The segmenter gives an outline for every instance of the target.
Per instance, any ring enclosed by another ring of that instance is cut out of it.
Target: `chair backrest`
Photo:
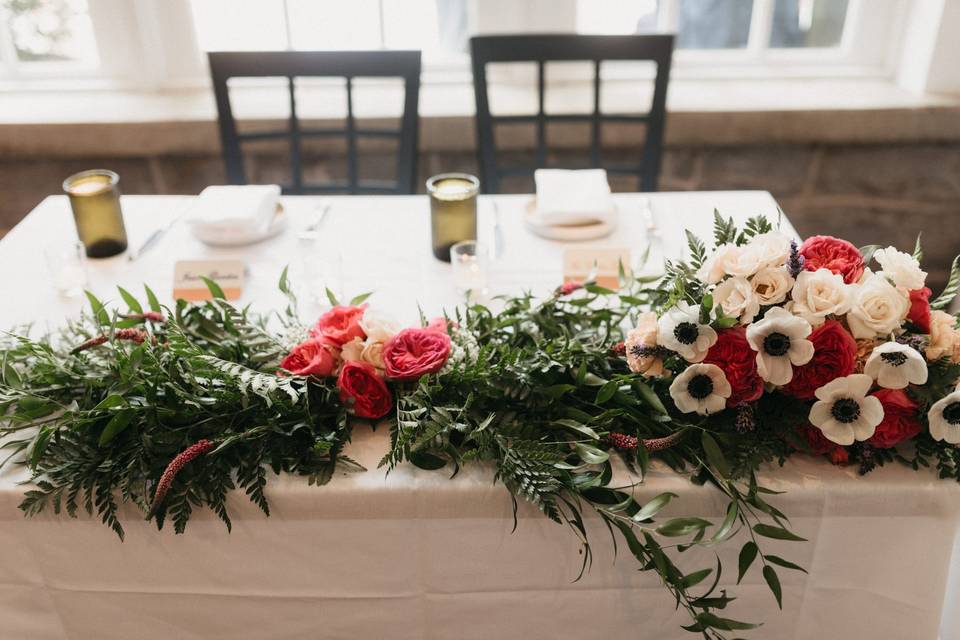
[[[498,193],[501,177],[533,175],[534,169],[547,166],[546,122],[589,122],[591,126],[590,145],[590,164],[616,174],[638,174],[641,191],[656,191],[665,122],[665,103],[674,39],[673,35],[642,35],[608,36],[550,34],[542,35],[473,36],[470,42],[477,115],[476,119],[479,162],[483,187],[487,193]],[[609,114],[600,112],[600,63],[607,60],[653,61],[657,68],[651,110],[645,114]],[[537,62],[538,113],[531,115],[512,115],[494,116],[490,113],[486,64],[499,62]],[[547,61],[593,61],[593,112],[588,114],[546,114],[544,110],[545,82],[545,65]],[[601,160],[601,124],[605,122],[646,123],[646,134],[642,152],[636,164],[603,164]],[[535,166],[505,169],[498,166],[494,130],[496,124],[534,123],[536,128]]]
[[[283,185],[285,193],[303,194],[318,193],[368,193],[407,194],[416,192],[416,170],[418,130],[418,106],[421,60],[421,51],[389,51],[319,52],[298,51],[294,52],[212,52],[208,54],[218,111],[220,135],[228,182],[232,184],[245,184],[247,180],[241,143],[254,140],[289,139],[289,153],[292,184]],[[239,133],[231,106],[228,88],[229,78],[286,77],[289,94],[290,115],[287,129],[278,131]],[[401,129],[358,128],[354,115],[353,82],[354,77],[401,77],[404,82],[405,94]],[[298,118],[294,82],[296,77],[340,77],[346,80],[347,111],[345,128],[304,128]],[[318,184],[304,183],[302,160],[302,139],[310,137],[345,138],[347,154],[347,180]],[[385,138],[398,140],[396,182],[361,180],[358,174],[358,138]]]

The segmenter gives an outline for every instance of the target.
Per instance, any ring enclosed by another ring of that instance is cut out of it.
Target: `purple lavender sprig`
[[[897,342],[911,347],[920,353],[924,353],[927,341],[923,336],[915,335],[901,335],[896,338]]]
[[[787,263],[787,267],[791,277],[796,278],[804,268],[805,257],[799,254],[799,248],[796,241],[791,241],[790,250],[790,255]]]

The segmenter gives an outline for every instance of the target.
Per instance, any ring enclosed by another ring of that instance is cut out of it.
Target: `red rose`
[[[931,321],[929,299],[933,292],[925,286],[924,288],[910,291],[909,296],[911,306],[908,313],[908,320],[919,328],[924,334],[929,334],[931,330]]]
[[[320,317],[316,324],[310,331],[310,335],[314,337],[324,336],[340,346],[356,338],[365,339],[366,335],[360,324],[362,318],[367,305],[360,306],[335,306]]]
[[[403,380],[416,379],[426,374],[438,372],[444,365],[450,353],[451,347],[450,337],[445,333],[434,330],[418,328],[409,328],[398,333],[385,344],[382,354],[387,377]]]
[[[836,320],[828,320],[810,334],[809,339],[814,345],[814,357],[805,365],[794,368],[792,381],[781,388],[783,392],[796,398],[806,400],[814,398],[816,389],[839,377],[850,375],[856,368],[857,344],[851,334]]]
[[[922,430],[917,411],[919,405],[902,390],[881,389],[872,394],[880,400],[884,410],[884,416],[872,437],[867,440],[868,443],[880,448],[889,448],[915,436]]]
[[[827,439],[819,429],[811,425],[807,425],[799,428],[799,431],[806,441],[809,448],[809,452],[815,455],[827,455],[833,464],[838,465],[846,463],[850,457],[845,447],[839,445]]]
[[[337,382],[341,402],[351,406],[355,415],[362,418],[378,419],[389,413],[393,405],[393,399],[383,379],[376,373],[376,369],[371,364],[360,361],[349,361],[344,364],[340,372]]]
[[[864,272],[864,261],[859,249],[849,242],[829,236],[814,236],[809,238],[801,245],[799,252],[804,258],[804,268],[808,271],[815,271],[822,268],[843,276],[845,283],[850,284],[857,282]]]
[[[282,369],[299,376],[316,376],[323,377],[332,375],[337,363],[336,346],[324,338],[312,338],[296,346],[283,360],[280,365]]]
[[[751,348],[746,338],[746,331],[744,327],[736,327],[718,332],[717,342],[710,348],[703,362],[715,365],[722,369],[733,391],[727,401],[727,408],[755,401],[764,393],[764,383],[757,372],[756,354]]]

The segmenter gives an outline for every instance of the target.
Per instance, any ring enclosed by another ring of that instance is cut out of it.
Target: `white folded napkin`
[[[582,225],[610,220],[616,214],[605,169],[570,170],[552,169],[539,169],[535,171],[536,199],[536,208],[534,216],[539,224],[550,226],[559,226]]]
[[[199,196],[193,208],[189,219],[195,235],[206,242],[208,238],[228,240],[233,237],[249,237],[267,233],[276,214],[281,191],[279,185],[220,185],[206,187]]]

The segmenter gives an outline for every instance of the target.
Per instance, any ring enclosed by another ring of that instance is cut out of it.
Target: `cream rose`
[[[751,280],[751,285],[761,306],[766,306],[778,304],[784,301],[794,285],[794,279],[789,273],[786,268],[782,267],[766,267],[755,274]]]
[[[648,377],[661,377],[664,372],[664,366],[661,358],[653,355],[644,355],[644,350],[657,347],[658,316],[652,312],[647,312],[640,315],[636,328],[629,331],[625,342],[627,362],[630,370]]]
[[[401,330],[399,326],[392,318],[368,309],[364,314],[360,321],[360,326],[370,341],[377,342],[386,342]]]
[[[742,248],[732,244],[724,244],[717,248],[710,257],[706,260],[697,273],[698,279],[708,284],[716,284],[725,277],[732,274],[732,270],[736,268],[736,265],[743,251]]]
[[[749,324],[759,312],[760,303],[751,283],[744,277],[732,277],[719,284],[713,292],[714,307],[720,306],[725,315],[739,318],[741,324]]]
[[[815,271],[802,271],[797,277],[791,293],[793,303],[791,310],[794,314],[805,319],[814,327],[822,325],[828,315],[843,315],[849,310],[855,288],[845,283],[842,275],[833,273],[827,269],[819,269]]]
[[[361,360],[372,365],[377,369],[379,373],[383,374],[385,367],[382,353],[384,346],[384,342],[376,341],[369,341],[365,344],[361,354]]]
[[[745,248],[743,263],[751,262],[757,265],[758,270],[770,267],[780,267],[786,264],[790,251],[790,238],[778,232],[767,232],[754,237]]]
[[[874,258],[882,269],[882,273],[892,280],[897,287],[902,287],[908,291],[920,289],[924,286],[927,273],[921,270],[918,260],[911,255],[897,250],[892,246],[885,249],[879,249],[874,254]]]
[[[909,299],[895,287],[882,274],[878,273],[873,275],[862,284],[855,286],[852,303],[846,319],[855,338],[864,339],[888,335],[900,327],[903,318],[909,309]]]
[[[925,354],[928,360],[934,361],[947,356],[954,362],[960,362],[960,332],[956,328],[956,318],[948,313],[938,310],[931,311],[930,332],[930,341],[926,349]]]
[[[357,361],[362,359],[362,352],[366,342],[361,338],[357,337],[341,346],[341,359],[346,362],[351,361]]]

